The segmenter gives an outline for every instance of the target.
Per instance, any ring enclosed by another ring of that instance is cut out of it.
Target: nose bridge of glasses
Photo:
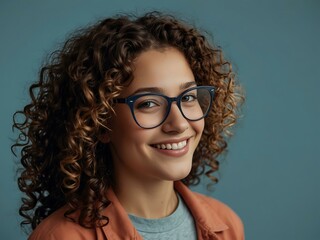
[[[179,98],[180,97],[166,97],[166,98],[168,102],[168,106],[171,106],[173,102],[177,102],[175,103],[178,104]]]

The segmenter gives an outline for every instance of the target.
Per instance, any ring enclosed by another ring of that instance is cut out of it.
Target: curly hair
[[[139,17],[124,15],[108,18],[74,33],[59,50],[52,53],[48,61],[41,69],[38,80],[29,89],[31,103],[15,113],[13,127],[19,130],[18,140],[12,145],[13,152],[16,147],[20,148],[21,160],[18,182],[20,190],[25,193],[19,212],[24,219],[21,223],[22,227],[30,223],[33,230],[44,219],[60,207],[67,205],[69,210],[65,212],[65,218],[77,211],[79,215],[78,223],[86,228],[108,223],[108,218],[100,213],[109,203],[104,192],[113,184],[112,169],[112,158],[108,145],[99,141],[99,137],[105,131],[108,120],[113,113],[113,101],[133,79],[134,61],[141,53],[153,49],[177,48],[184,55],[188,62],[198,85],[210,85],[216,88],[214,104],[205,122],[205,128],[199,144],[194,154],[191,172],[183,181],[187,186],[199,184],[201,175],[205,173],[214,183],[218,179],[212,175],[219,167],[218,156],[227,149],[227,139],[232,133],[231,129],[238,117],[238,109],[243,98],[230,63],[224,59],[221,49],[210,44],[204,35],[193,27],[174,17],[156,12],[151,12]]]

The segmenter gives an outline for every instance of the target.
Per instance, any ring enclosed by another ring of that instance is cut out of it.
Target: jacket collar
[[[220,232],[228,229],[228,227],[213,209],[209,202],[205,201],[205,197],[196,193],[192,192],[189,188],[180,181],[176,181],[175,184],[175,188],[182,197],[189,209],[194,218],[197,225],[204,230],[213,235],[217,232]]]
[[[142,239],[133,225],[130,220],[127,213],[119,201],[114,192],[110,187],[107,192],[107,198],[111,202],[104,211],[103,215],[107,216],[109,219],[109,223],[105,226],[101,228],[108,239],[116,240],[138,239]]]
[[[194,218],[199,232],[199,230],[206,235],[216,236],[215,232],[220,232],[229,228],[227,226],[212,209],[209,204],[209,203],[202,199],[195,193],[194,193],[186,186],[180,181],[176,181],[174,185],[176,190],[181,196],[185,202]],[[109,217],[109,223],[105,226],[101,227],[107,239],[119,240],[128,239],[142,239],[142,238],[137,231],[131,222],[126,211],[122,206],[111,187],[107,192],[107,197],[111,202],[108,206],[104,211],[103,215]]]

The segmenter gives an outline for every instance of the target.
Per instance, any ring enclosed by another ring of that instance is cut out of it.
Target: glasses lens
[[[151,128],[156,126],[160,124],[163,120],[166,114],[168,104],[167,100],[163,97],[155,95],[145,95],[147,96],[142,96],[138,98],[135,102],[133,107],[134,109],[134,113],[136,120],[142,128]]]
[[[204,117],[207,113],[211,104],[212,98],[209,90],[204,88],[197,88],[189,91],[185,92],[181,99],[181,109],[185,117],[190,120],[198,120]]]

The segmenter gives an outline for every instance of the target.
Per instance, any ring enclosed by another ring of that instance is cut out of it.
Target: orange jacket
[[[103,215],[109,216],[109,222],[106,226],[93,229],[84,228],[76,223],[72,222],[64,217],[65,208],[61,208],[49,216],[44,220],[37,227],[30,236],[28,240],[130,240],[141,240],[142,238],[134,227],[129,218],[127,213],[121,205],[113,191],[111,189],[107,191],[107,196],[111,203],[104,211]],[[194,218],[196,225],[197,235],[199,240],[211,240],[215,239],[220,240],[244,240],[244,234],[243,225],[240,219],[231,209],[221,202],[198,193],[193,192],[181,182],[175,182],[175,189],[181,196],[185,202]]]

